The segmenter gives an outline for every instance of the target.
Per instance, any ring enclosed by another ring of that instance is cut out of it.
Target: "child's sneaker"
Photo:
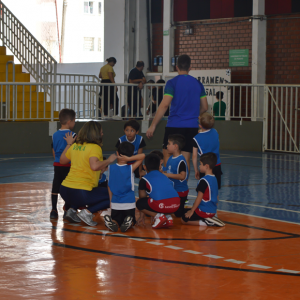
[[[224,227],[225,225],[225,223],[223,222],[215,216],[211,218],[212,222],[214,222],[214,225],[221,227]]]
[[[77,215],[75,210],[71,208],[66,212],[65,219],[68,220],[69,222],[73,222],[80,223],[81,221],[81,220]]]
[[[172,219],[171,215],[166,215],[167,220],[166,224],[163,224],[164,227],[168,228],[173,227],[174,223],[173,225],[173,217]]]
[[[93,215],[92,213],[87,211],[87,209],[84,209],[80,211],[77,215],[83,222],[90,226],[96,226],[98,223],[94,221],[93,220]]]
[[[50,219],[58,219],[58,212],[54,210],[52,210],[50,214]]]
[[[155,217],[154,220],[154,224],[153,222],[152,228],[159,229],[157,228],[162,228],[164,223],[168,222],[167,221],[167,219],[165,215],[163,214],[158,213]]]
[[[124,221],[120,227],[121,232],[125,232],[132,226],[133,218],[132,216],[126,216],[126,219],[125,217]]]
[[[111,216],[107,215],[105,215],[104,218],[105,226],[110,230],[114,232],[117,232],[118,230],[118,226],[111,218]]]

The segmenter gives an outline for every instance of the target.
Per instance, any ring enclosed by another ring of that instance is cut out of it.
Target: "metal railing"
[[[162,100],[164,92],[164,84],[146,84],[142,90],[139,89],[137,84],[119,84],[99,83],[96,76],[76,74],[57,74],[62,77],[58,80],[66,82],[52,83],[0,83],[0,92],[4,90],[10,93],[14,89],[17,91],[15,97],[15,105],[18,112],[14,119],[10,109],[6,111],[5,120],[22,119],[20,120],[39,119],[56,119],[54,111],[58,112],[63,108],[70,108],[75,110],[77,115],[77,119],[137,118],[146,120],[153,118]],[[219,116],[229,120],[234,119],[241,120],[262,120],[264,116],[258,103],[264,104],[264,100],[260,95],[260,89],[264,87],[260,85],[246,85],[228,84],[226,85],[209,85],[205,86],[208,94],[209,112],[213,113],[213,105],[216,101],[215,96],[216,92],[225,89],[223,102],[226,104],[225,116],[221,115],[220,105],[219,107]],[[51,93],[56,96],[50,100],[46,93],[39,93],[45,84],[49,86]],[[10,94],[4,98],[1,92],[1,104],[5,103],[8,108],[12,100]],[[31,114],[41,108],[41,104],[43,108],[42,112]],[[87,82],[67,82],[70,81],[83,81],[87,79]],[[49,115],[49,109],[51,106],[51,115]],[[25,106],[25,110],[21,109]]]
[[[263,150],[284,152],[299,153],[300,145],[300,139],[299,134],[300,130],[299,126],[300,96],[299,86],[291,85],[265,85],[264,120],[264,141]]]
[[[5,5],[1,0],[0,3],[1,23],[0,38],[3,42],[3,45],[7,47],[22,64],[36,81],[38,83],[56,83],[56,76],[53,76],[53,81],[46,75],[50,73],[55,75],[57,72],[57,62],[51,55],[16,17]],[[49,93],[50,88],[47,84],[39,87],[42,88],[47,88],[45,91]]]

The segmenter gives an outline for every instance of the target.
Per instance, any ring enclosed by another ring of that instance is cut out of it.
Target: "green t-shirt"
[[[213,111],[215,118],[215,120],[225,120],[225,116],[226,106],[225,102],[221,101],[219,101],[215,103],[214,102]],[[221,104],[221,109],[220,106],[220,102]]]

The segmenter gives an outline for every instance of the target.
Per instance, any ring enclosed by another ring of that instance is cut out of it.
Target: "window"
[[[84,13],[89,14],[93,14],[93,2],[91,1],[85,1],[84,4]]]
[[[101,38],[98,38],[98,51],[101,52]]]
[[[86,37],[84,39],[84,51],[94,51],[94,38]]]
[[[101,7],[102,3],[100,1],[98,4],[98,14],[101,14]]]

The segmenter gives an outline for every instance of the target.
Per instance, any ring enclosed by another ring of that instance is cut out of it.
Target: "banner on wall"
[[[194,77],[200,82],[202,83],[205,89],[207,97],[208,103],[208,112],[213,114],[213,105],[217,102],[216,95],[217,92],[220,91],[224,93],[224,97],[223,100],[226,104],[226,109],[225,116],[229,121],[230,107],[231,91],[229,87],[223,86],[212,86],[218,84],[227,84],[231,83],[231,69],[222,69],[220,70],[191,70],[188,74]],[[165,78],[166,82],[179,74],[176,72],[170,72]]]

